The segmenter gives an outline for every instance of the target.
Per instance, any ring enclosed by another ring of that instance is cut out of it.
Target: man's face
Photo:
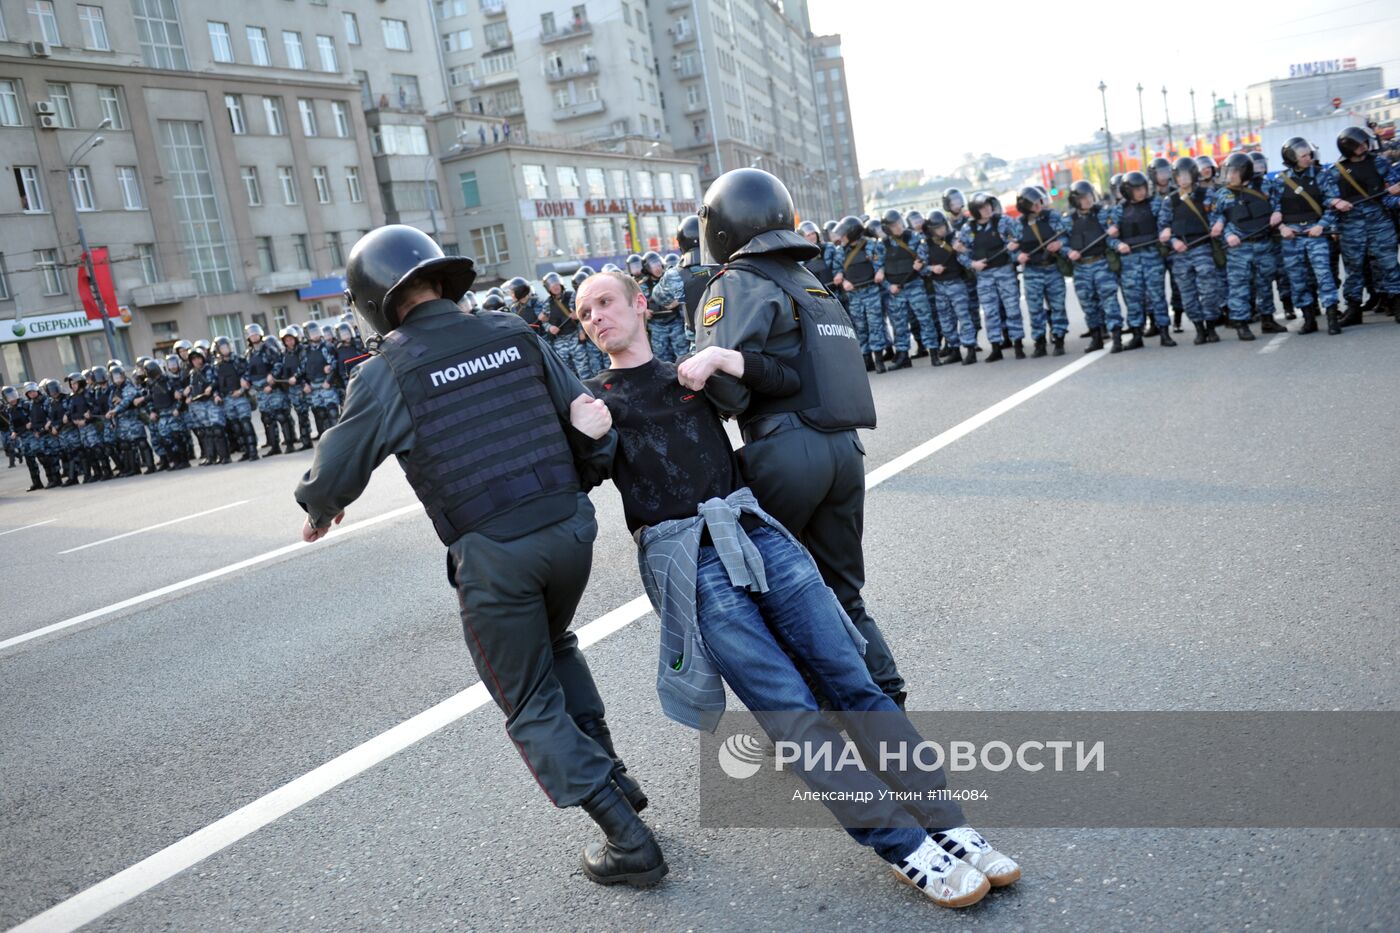
[[[905,226],[902,220],[889,225],[888,226],[888,230],[891,237],[900,237],[905,230]]]
[[[1295,156],[1296,166],[1300,171],[1308,169],[1312,164],[1312,155],[1310,150],[1295,150]]]
[[[1183,170],[1174,175],[1179,188],[1186,190],[1190,189],[1194,184],[1193,179],[1189,171]]]
[[[590,276],[580,287],[576,297],[576,314],[588,337],[605,353],[621,352],[630,348],[640,339],[644,339],[646,299],[639,294],[629,303],[625,286],[608,275]]]
[[[288,336],[281,338],[285,350],[290,351],[294,350],[297,345],[297,338],[289,334]]]
[[[993,209],[991,205],[983,203],[978,210],[978,218],[979,222],[985,223],[991,219],[993,215]]]
[[[941,240],[946,240],[948,236],[949,230],[948,226],[944,224],[940,224],[932,230],[934,236]]]
[[[814,245],[819,245],[820,235],[816,232],[810,231],[803,234],[804,238],[810,243]]]
[[[647,269],[648,274],[654,278],[659,279],[665,274],[665,266],[663,261],[655,260],[648,264]]]
[[[1148,199],[1148,190],[1144,187],[1135,187],[1130,190],[1132,203],[1140,203]]]

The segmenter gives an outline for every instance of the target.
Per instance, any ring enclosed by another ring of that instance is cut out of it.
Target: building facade
[[[834,210],[831,217],[860,214],[864,198],[854,136],[854,128],[839,35],[813,36],[810,45],[818,112],[821,123],[821,140],[826,152],[826,164],[829,170],[828,178]]]
[[[1246,115],[1254,124],[1293,120],[1327,115],[1337,109],[1332,100],[1345,102],[1366,96],[1384,89],[1383,69],[1379,67],[1330,71],[1283,79],[1277,79],[1248,85],[1246,92]]]
[[[83,324],[76,288],[80,225],[91,247],[107,247],[120,308],[118,357],[163,352],[175,339],[242,335],[243,325],[256,322],[268,328],[339,313],[344,257],[360,234],[388,220],[432,228],[441,168],[430,149],[430,111],[448,108],[432,14],[426,4],[343,0],[335,6],[313,0],[248,0],[226,4],[170,0],[111,0],[82,3],[0,0],[0,150],[9,181],[0,191],[0,370],[7,381],[61,374],[111,357],[99,322]]]

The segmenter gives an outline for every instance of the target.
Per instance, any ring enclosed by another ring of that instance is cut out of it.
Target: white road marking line
[[[37,527],[51,523],[57,520],[56,518],[54,519],[50,519],[2,532],[0,532],[0,536],[2,536]]]
[[[0,652],[40,637],[97,619],[253,566],[267,562],[307,547],[324,547],[358,531],[420,509],[420,505],[415,503],[342,527],[332,535],[311,545],[300,541],[234,563],[79,615],[5,640],[0,642]]]
[[[491,701],[485,685],[478,682],[139,862],[65,900],[11,929],[10,933],[66,933],[91,922],[438,731]],[[1107,355],[1104,351],[1084,356],[867,474],[867,485],[870,489]],[[640,596],[577,629],[580,648],[591,646],[652,611],[647,597]],[[391,517],[391,512],[369,522]]]
[[[248,503],[253,500],[240,500],[235,502],[200,512],[186,515],[149,526],[58,552],[62,556],[153,530],[200,517]]]
[[[1282,343],[1292,336],[1292,332],[1287,332],[1275,336],[1264,346],[1257,351],[1260,354],[1270,353],[1278,350]]]

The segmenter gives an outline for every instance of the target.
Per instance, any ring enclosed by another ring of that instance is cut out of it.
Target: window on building
[[[352,166],[346,168],[346,178],[349,201],[353,203],[360,203],[363,199],[359,169],[358,167]]]
[[[612,255],[618,252],[613,233],[613,224],[610,218],[595,218],[588,219],[587,224],[588,236],[592,255]]]
[[[484,39],[489,48],[503,48],[512,44],[512,39],[508,23],[503,22],[487,23],[483,28]]]
[[[243,338],[242,330],[243,326],[241,315],[237,312],[208,316],[208,328],[211,337],[216,340],[221,337],[228,337],[237,347]]]
[[[58,46],[62,45],[53,3],[49,0],[29,0],[27,7],[30,18],[36,23],[38,33],[43,41],[53,46]]]
[[[618,169],[608,170],[608,176],[610,192],[610,196],[614,198],[625,198],[631,196],[630,188],[627,182],[627,174],[625,170]]]
[[[236,135],[244,135],[247,131],[243,112],[241,95],[232,94],[224,94],[224,101],[229,120],[232,133]]]
[[[176,4],[176,0],[132,0],[133,14],[144,63],[147,67],[160,69],[187,70],[188,66]]]
[[[13,168],[14,176],[23,213],[42,213],[46,211],[45,202],[37,166],[24,166],[20,165]]]
[[[588,256],[588,245],[585,233],[585,225],[583,219],[575,218],[568,218],[561,221],[562,245],[565,255],[580,259]]]
[[[104,12],[102,7],[94,5],[78,4],[79,21],[82,30],[84,47],[89,50],[110,51],[111,47],[105,24]]]
[[[696,186],[694,177],[688,173],[684,173],[679,176],[679,185],[680,195],[682,199],[694,199],[696,194]]]
[[[273,240],[271,236],[261,236],[256,238],[256,248],[260,272],[265,275],[276,271],[276,261]]]
[[[9,126],[23,126],[22,114],[16,81],[8,79],[0,80],[0,125]]]
[[[398,106],[402,108],[418,109],[422,107],[422,101],[417,75],[391,74],[390,76]]]
[[[508,262],[510,257],[504,225],[497,224],[489,227],[473,229],[471,235],[474,251],[480,262],[493,265]]]
[[[256,166],[241,166],[240,173],[246,196],[248,206],[253,207],[262,206],[263,202],[259,176]]]
[[[35,250],[35,268],[40,274],[43,285],[43,294],[47,296],[54,296],[66,294],[65,278],[58,267],[57,253],[55,249]]]
[[[263,105],[268,135],[282,136],[286,134],[285,122],[283,114],[282,102],[280,98],[263,97]]]
[[[284,204],[290,206],[299,204],[296,182],[293,168],[289,166],[279,166],[277,170],[280,188]]]
[[[480,207],[481,202],[477,179],[475,172],[464,172],[459,174],[459,182],[464,208],[470,208]]]
[[[225,240],[201,123],[189,121],[160,121],[159,130],[166,156],[164,172],[176,219],[183,237],[187,262],[201,294],[227,293],[235,290],[232,267]]]
[[[274,307],[272,314],[272,332],[280,334],[281,330],[289,326],[290,320],[288,307],[284,305]]]
[[[245,32],[250,51],[250,58],[253,65],[266,67],[271,65],[270,50],[266,28],[255,26],[247,26]]]
[[[294,69],[303,70],[307,67],[301,33],[296,31],[284,30],[281,34],[288,62],[288,66]]]
[[[580,193],[580,188],[577,170],[573,167],[561,166],[556,169],[556,174],[559,186],[559,198],[578,198]]]
[[[304,136],[313,137],[319,135],[314,104],[314,100],[302,98],[297,101]]]
[[[483,57],[482,62],[483,74],[488,75],[506,74],[516,68],[516,55],[512,50],[497,54]]]
[[[633,77],[634,87],[634,91],[636,100],[641,101],[645,100],[644,84],[640,78]]]
[[[588,167],[585,171],[585,197],[592,199],[600,199],[606,197],[605,174],[602,169]]]
[[[150,243],[138,243],[136,247],[138,261],[141,272],[143,283],[147,285],[153,285],[160,281],[158,259],[154,245]]]
[[[310,258],[309,243],[307,234],[297,234],[293,236],[293,243],[295,259],[298,269],[305,270],[309,270],[313,268]]]
[[[423,126],[415,126],[391,124],[384,124],[373,129],[372,146],[375,155],[429,155],[426,131]]]
[[[381,18],[381,26],[385,47],[390,50],[411,51],[411,46],[407,21],[398,19]]]
[[[354,74],[361,93],[361,100],[362,108],[367,111],[374,109],[374,102],[369,79],[367,72],[360,70],[356,70]]]
[[[97,196],[92,190],[92,175],[86,165],[75,165],[69,171],[69,191],[73,192],[73,206],[80,210],[97,210]]]
[[[671,199],[675,197],[674,182],[674,177],[671,173],[665,172],[660,172],[656,174],[657,196],[662,199]]]
[[[638,219],[638,230],[643,244],[638,248],[643,251],[648,250],[654,250],[658,251],[662,249],[659,218],[655,216],[647,216]]]
[[[137,168],[133,166],[118,166],[116,170],[117,178],[122,195],[123,209],[128,210],[144,210],[144,203]]]
[[[544,199],[549,197],[548,177],[543,165],[526,164],[522,167],[527,197],[534,199]]]
[[[56,121],[60,127],[72,128],[76,125],[73,110],[69,85],[62,83],[48,83],[47,88],[50,103],[54,109]]]
[[[348,138],[351,134],[349,112],[347,105],[342,101],[332,101],[331,105],[337,137]]]
[[[554,232],[553,223],[548,220],[536,220],[531,222],[532,237],[536,256],[541,259],[548,259],[556,257],[558,249]]]
[[[436,17],[440,20],[468,14],[469,9],[469,0],[436,0],[434,6]],[[486,7],[487,3],[483,1],[482,6]]]
[[[640,170],[635,173],[636,177],[636,196],[640,198],[654,198],[654,194],[653,177],[650,171]]]
[[[329,204],[332,200],[331,186],[327,166],[313,166],[313,179],[317,195],[318,204]]]
[[[360,46],[362,41],[357,17],[355,13],[351,12],[343,12],[343,19],[347,44],[353,46]]]
[[[473,41],[470,29],[450,30],[443,35],[443,47],[445,52],[467,51],[473,48]]]
[[[342,268],[345,264],[341,232],[329,232],[325,234],[326,247],[329,261],[332,268]]]
[[[4,255],[0,253],[0,300],[9,300],[13,297],[8,277],[8,270],[5,261]]]
[[[338,58],[333,37],[329,35],[316,35],[316,42],[320,63],[320,71],[339,74]]]
[[[214,61],[224,63],[233,63],[235,59],[228,24],[223,22],[207,21],[207,27],[211,49],[211,53]]]

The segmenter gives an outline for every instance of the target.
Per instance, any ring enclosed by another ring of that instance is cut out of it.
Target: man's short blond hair
[[[622,271],[610,271],[596,273],[588,278],[600,276],[619,282],[622,286],[627,305],[635,304],[636,298],[642,294],[639,283],[629,275]],[[579,291],[587,283],[588,279],[579,285]]]

